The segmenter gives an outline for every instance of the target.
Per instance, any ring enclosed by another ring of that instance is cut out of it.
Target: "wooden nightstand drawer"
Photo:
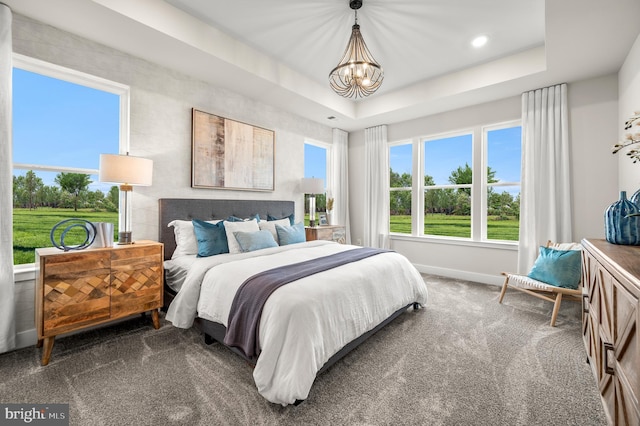
[[[154,327],[159,328],[158,308],[162,307],[163,287],[163,245],[157,242],[140,241],[135,244],[66,252],[53,248],[36,249],[36,265],[38,270],[36,276],[35,319],[38,336],[38,346],[44,345],[42,365],[48,364],[55,336],[60,334],[85,328],[137,313],[151,311]]]
[[[342,244],[346,244],[346,230],[345,226],[335,225],[325,225],[327,226],[305,227],[306,241],[323,240],[334,241]]]

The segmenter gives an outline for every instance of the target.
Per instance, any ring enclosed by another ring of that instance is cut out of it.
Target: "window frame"
[[[417,224],[418,232],[418,236],[422,236],[430,238],[472,240],[474,235],[474,224],[473,215],[474,207],[473,184],[448,184],[424,185],[424,177],[426,173],[424,161],[425,151],[425,146],[427,142],[469,135],[471,136],[471,161],[470,168],[474,171],[475,147],[475,137],[473,129],[461,129],[453,131],[440,133],[421,137],[418,149],[419,150],[420,172],[420,179],[418,191],[422,196],[418,197],[419,209],[421,216],[421,221]],[[424,233],[425,222],[424,215],[424,199],[427,190],[440,189],[460,189],[468,187],[471,191],[471,199],[470,204],[471,214],[470,237],[461,237],[434,235]]]
[[[86,73],[13,52],[12,57],[12,69],[16,68],[48,77],[106,92],[119,96],[119,129],[118,152],[123,155],[129,151],[130,143],[130,86],[119,83]],[[50,165],[40,165],[24,163],[12,163],[12,169],[48,172],[80,173],[94,175],[99,175],[99,169],[80,168]],[[119,226],[124,220],[124,209],[118,208],[118,218]],[[23,270],[35,264],[14,264],[14,270],[17,268]],[[120,204],[122,207],[124,194],[120,190]],[[132,208],[131,203],[127,203],[127,209],[130,213]]]
[[[325,175],[326,176],[325,187],[328,193],[330,192],[333,184],[332,179],[333,162],[332,161],[332,144],[311,139],[305,137],[304,144],[307,145],[311,145],[316,147],[325,149],[325,156],[326,154],[325,162],[326,166]],[[303,157],[303,165],[305,159]],[[303,174],[304,176],[304,169]]]
[[[433,241],[467,245],[494,246],[505,246],[512,247],[517,246],[518,241],[487,239],[488,221],[488,187],[521,186],[521,182],[503,182],[487,184],[488,148],[488,132],[513,127],[522,127],[521,119],[517,119],[476,126],[388,142],[387,147],[390,153],[391,147],[411,143],[412,145],[413,167],[412,205],[412,234],[390,232],[390,237],[397,239],[426,239]],[[464,135],[471,135],[471,166],[474,176],[472,184],[445,184],[428,186],[424,185],[424,149],[425,142]],[[427,189],[448,189],[464,188],[471,188],[471,230],[470,237],[459,237],[424,234],[424,196]],[[406,190],[405,188],[390,188],[389,191]],[[476,173],[479,167],[481,172]],[[480,176],[479,181],[475,176]]]
[[[481,241],[492,242],[511,242],[507,240],[500,240],[488,239],[487,235],[488,233],[488,187],[513,186],[519,186],[521,189],[521,180],[518,182],[498,182],[490,184],[487,182],[488,178],[488,172],[487,172],[489,156],[488,149],[488,133],[492,131],[516,127],[522,127],[521,120],[512,120],[483,126],[481,127],[482,134],[481,144],[482,154],[482,163],[485,167],[482,167],[481,186],[481,195],[480,199],[481,205]],[[519,164],[522,165],[522,157]]]
[[[406,145],[411,145],[412,157],[412,187],[389,187],[389,192],[403,191],[407,191],[411,192],[411,234],[397,233],[390,233],[390,235],[401,235],[403,236],[414,235],[419,231],[417,222],[414,219],[414,213],[420,206],[419,201],[413,195],[413,188],[420,183],[419,179],[415,179],[417,175],[416,170],[420,168],[420,163],[417,157],[415,139],[406,139],[398,141],[390,142],[389,141],[388,146],[389,153],[388,158],[390,162],[390,151],[392,147]],[[389,170],[391,170],[391,166],[389,162]],[[390,205],[386,207],[390,209]],[[391,217],[390,213],[388,217]]]

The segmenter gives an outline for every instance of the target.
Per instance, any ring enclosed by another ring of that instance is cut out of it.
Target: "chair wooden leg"
[[[550,325],[554,328],[555,324],[559,310],[562,299],[562,293],[557,293],[556,296]]]
[[[503,303],[502,302],[508,286],[508,282],[509,278],[508,275],[505,279],[504,284],[503,284],[499,299],[499,303]]]

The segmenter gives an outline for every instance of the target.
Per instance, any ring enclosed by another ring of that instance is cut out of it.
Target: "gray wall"
[[[624,122],[629,119],[635,111],[640,111],[640,36],[638,36],[623,65],[619,73],[619,90],[620,98],[617,124],[618,140],[623,140],[625,133],[640,133],[640,127],[636,127],[632,130],[624,131]],[[627,191],[629,196],[640,188],[640,164],[633,164],[622,152],[618,154],[619,168],[619,189]]]
[[[585,237],[603,237],[603,225],[602,216],[605,208],[617,198],[617,160],[610,152],[611,145],[617,136],[617,75],[611,75],[569,84],[568,93],[572,165],[571,165],[573,192],[573,235],[576,242]],[[392,248],[407,256],[421,271],[496,284],[501,282],[499,275],[501,271],[516,271],[517,251],[514,245],[480,243],[399,237],[392,239]],[[500,100],[388,126],[388,140],[394,141],[420,136],[471,128],[477,133],[479,126],[519,119],[521,114],[520,96]],[[350,133],[349,165],[352,242],[361,239],[364,232],[364,130]]]

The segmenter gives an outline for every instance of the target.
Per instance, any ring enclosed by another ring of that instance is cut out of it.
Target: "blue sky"
[[[448,180],[452,171],[466,164],[472,165],[472,135],[462,135],[427,142],[424,152],[424,161],[426,173],[434,178],[435,184],[450,184]],[[520,182],[521,131],[520,127],[488,131],[488,164],[496,173],[496,177],[499,181]],[[412,174],[412,144],[393,146],[390,152],[390,164],[393,171],[400,174],[407,173]]]
[[[13,162],[17,163],[98,169],[99,165],[99,154],[104,153],[118,153],[119,145],[119,96],[98,90],[14,68],[13,79]],[[36,172],[46,185],[54,185],[55,172]],[[111,185],[97,183],[97,176],[92,176],[93,183],[91,189],[107,190]],[[24,175],[27,170],[15,170],[14,174]]]
[[[327,167],[326,160],[326,149],[315,145],[305,144],[304,157],[304,177],[310,178],[311,177],[321,178],[324,180],[326,189],[326,171]]]

